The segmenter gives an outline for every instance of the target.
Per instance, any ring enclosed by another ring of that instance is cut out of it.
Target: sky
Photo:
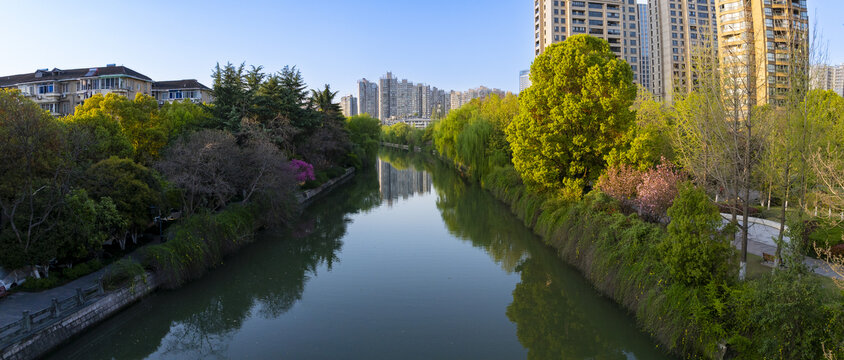
[[[298,66],[310,88],[319,88],[328,83],[340,96],[357,93],[357,79],[376,80],[390,70],[398,77],[448,90],[464,90],[481,85],[511,91],[518,91],[518,71],[529,68],[533,55],[533,0],[429,0],[421,1],[391,0],[336,0],[218,1],[214,0],[72,1],[0,0],[0,75],[28,73],[40,68],[85,68],[113,63],[126,66],[156,80],[195,79],[211,87],[211,71],[217,62],[264,66],[265,72],[276,72],[286,65]],[[810,21],[817,24],[828,44],[828,63],[844,63],[844,0],[808,0]]]

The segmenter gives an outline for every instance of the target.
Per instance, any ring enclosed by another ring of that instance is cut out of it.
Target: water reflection
[[[179,290],[158,292],[87,333],[51,357],[57,359],[125,359],[148,358],[196,359],[233,358],[398,358],[521,358],[542,359],[655,359],[666,358],[637,328],[629,315],[597,293],[575,270],[567,266],[505,207],[476,184],[465,181],[442,162],[429,156],[385,151],[370,171],[360,171],[350,184],[313,203],[292,229],[262,233],[256,243],[245,248],[220,268]],[[382,206],[416,196],[404,206],[387,210]],[[352,213],[369,213],[355,216],[355,225],[347,236]]]
[[[230,357],[229,346],[246,321],[252,318],[274,319],[283,315],[301,299],[307,281],[316,275],[317,268],[325,264],[328,270],[337,262],[350,214],[371,209],[381,204],[375,169],[359,173],[346,190],[328,194],[323,200],[315,202],[301,217],[294,228],[283,231],[270,231],[260,234],[257,241],[226,261],[223,267],[209,273],[202,279],[175,291],[161,291],[120,313],[86,334],[73,345],[52,354],[52,359],[124,359],[147,358],[201,359]]]
[[[419,171],[414,168],[407,168],[399,169],[392,165],[388,162],[379,158],[377,162],[378,178],[381,198],[387,201],[388,206],[392,207],[393,203],[400,198],[405,200],[414,195],[431,193],[432,175],[425,171]]]
[[[415,159],[409,165],[434,173],[433,184],[437,193],[437,207],[450,232],[457,237],[470,241],[475,246],[483,249],[507,272],[519,272],[521,280],[513,291],[513,300],[506,310],[507,317],[517,325],[517,337],[527,350],[529,359],[657,359],[666,357],[647,336],[637,329],[631,317],[610,300],[600,296],[581,275],[558,258],[554,250],[548,247],[513,215],[505,205],[495,199],[474,182],[467,182],[440,161]]]

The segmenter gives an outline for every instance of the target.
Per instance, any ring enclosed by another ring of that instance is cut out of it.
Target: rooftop
[[[192,89],[209,90],[211,89],[202,84],[195,79],[184,79],[180,80],[157,81],[153,83],[152,90],[162,90],[185,89]]]
[[[144,80],[152,81],[152,79],[127,67],[123,66],[108,65],[104,67],[73,69],[64,70],[56,68],[51,70],[45,69],[40,69],[32,73],[4,76],[0,76],[0,86],[9,86],[19,84],[46,81],[52,81],[92,77],[122,75],[130,76]]]

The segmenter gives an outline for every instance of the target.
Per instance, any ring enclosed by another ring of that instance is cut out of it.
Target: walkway
[[[778,237],[779,229],[779,223],[767,220],[750,217],[748,222],[750,223],[748,231],[748,252],[755,255],[762,257],[763,253],[772,255],[776,253],[776,242],[773,240]],[[809,257],[805,257],[804,262],[812,271],[820,275],[831,278],[842,278],[833,272],[832,272],[827,262]],[[741,244],[740,233],[738,233],[735,241],[731,244],[740,250]],[[730,221],[731,215],[722,213],[725,223]],[[789,243],[790,239],[786,236],[783,237],[784,241]],[[739,223],[741,223],[741,217],[739,217]]]

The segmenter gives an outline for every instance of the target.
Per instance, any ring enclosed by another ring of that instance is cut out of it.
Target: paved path
[[[76,288],[80,288],[85,289],[97,284],[98,280],[111,265],[108,265],[99,270],[74,280],[58,287],[38,292],[30,292],[18,291],[0,299],[0,326],[8,324],[21,319],[23,311],[27,310],[31,313],[41,310],[52,305],[52,299],[55,298],[60,301],[72,296],[76,294]],[[139,261],[138,251],[141,247],[126,255]],[[147,246],[160,243],[157,239],[143,246]]]
[[[763,253],[772,255],[776,253],[776,243],[774,240],[778,235],[779,232],[778,223],[750,217],[748,222],[750,223],[748,231],[748,252],[761,257]],[[816,273],[823,276],[842,279],[842,277],[831,271],[830,266],[827,262],[809,257],[804,257],[804,263]],[[739,232],[733,242],[733,246],[740,249],[741,243],[741,236]],[[732,215],[728,214],[722,214],[725,223],[730,221]],[[785,235],[783,241],[788,242],[791,240]],[[739,223],[741,223],[741,217],[739,217]]]
[[[41,310],[52,305],[52,298],[63,300],[76,294],[76,288],[87,288],[97,283],[98,279],[105,271],[107,267],[104,268],[55,288],[39,292],[28,292],[18,291],[0,299],[0,326],[8,324],[21,319],[23,311],[27,310],[31,313]]]

